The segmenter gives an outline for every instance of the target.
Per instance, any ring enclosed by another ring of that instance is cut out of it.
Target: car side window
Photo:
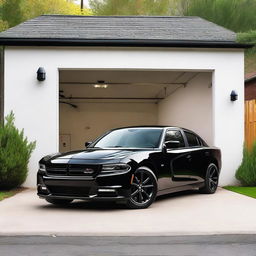
[[[208,146],[205,142],[206,141],[204,141],[200,138],[201,145],[205,147],[209,147]]]
[[[201,143],[197,137],[197,136],[189,132],[185,132],[187,131],[184,132],[187,138],[188,144],[190,147],[194,147],[202,145],[201,144]]]
[[[181,148],[181,147],[185,147],[185,144],[184,139],[180,131],[176,130],[168,130],[166,133],[165,138],[165,142],[170,141],[175,141],[179,142],[176,147]]]

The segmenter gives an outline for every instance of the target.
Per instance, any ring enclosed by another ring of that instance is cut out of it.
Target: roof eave
[[[127,47],[171,47],[208,48],[238,48],[245,49],[250,48],[254,46],[253,44],[243,44],[232,41],[200,41],[178,40],[164,40],[152,39],[154,40],[146,39],[137,40],[131,39],[76,39],[40,38],[0,38],[0,45],[7,46],[104,46]]]
[[[255,76],[245,79],[245,83],[252,82],[250,81],[256,80],[256,76]]]

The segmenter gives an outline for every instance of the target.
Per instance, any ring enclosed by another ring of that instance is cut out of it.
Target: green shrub
[[[0,125],[0,189],[11,189],[20,186],[25,180],[27,176],[28,170],[28,164],[31,154],[35,147],[35,142],[29,143],[26,137],[24,137],[24,130],[20,131],[15,127],[14,122],[14,115],[12,111],[5,119],[7,120],[4,123]]]
[[[245,146],[244,149],[243,154],[243,158],[242,162],[240,166],[236,172],[236,178],[245,186],[256,186],[256,143],[254,143],[251,150],[248,150]]]

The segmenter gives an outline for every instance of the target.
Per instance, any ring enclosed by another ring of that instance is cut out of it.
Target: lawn
[[[17,188],[12,190],[6,191],[1,191],[0,189],[0,201],[1,201],[6,198],[10,197],[24,190],[24,188]]]
[[[224,188],[231,191],[241,194],[254,198],[256,198],[256,187],[246,187],[230,186],[225,186]]]
[[[0,191],[0,201],[1,201],[6,198],[9,197],[13,196],[15,193],[15,191]]]

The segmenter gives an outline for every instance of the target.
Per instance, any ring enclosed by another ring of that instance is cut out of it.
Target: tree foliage
[[[232,30],[236,32],[245,32],[256,28],[256,20],[255,16],[256,10],[256,0],[191,0],[189,1],[188,6],[184,13],[185,15],[194,16],[199,16],[220,25]]]
[[[176,9],[176,5],[177,1],[171,0],[121,0],[123,1],[117,0],[90,0],[89,5],[95,15],[161,15],[171,15],[175,13]]]
[[[90,0],[89,2],[93,13],[96,15],[176,15],[199,16],[236,32],[247,32],[245,31],[256,29],[256,20],[255,16],[256,10],[256,0],[120,0]]]
[[[238,42],[243,43],[249,43],[254,45],[254,47],[246,50],[245,53],[245,72],[248,73],[255,72],[256,70],[256,30],[251,30],[251,31],[239,33],[237,34],[237,38]]]
[[[56,14],[79,15],[87,15],[91,14],[90,10],[85,8],[85,9],[81,11],[80,6],[74,3],[73,0],[68,1],[64,0],[0,0],[0,30],[4,30],[8,27],[12,27],[20,23],[43,14]]]
[[[2,15],[2,20],[8,23],[9,26],[11,27],[21,22],[22,20],[22,12],[21,8],[22,0],[4,0],[2,4],[2,9],[1,13]]]
[[[245,147],[244,146],[243,158],[242,162],[236,173],[236,178],[245,186],[256,186],[256,144],[255,142],[251,150],[249,150]]]
[[[35,147],[35,142],[28,142],[28,139],[24,135],[24,130],[20,131],[15,127],[14,122],[14,115],[12,111],[6,118],[6,122],[0,126],[0,189],[10,189],[15,188],[21,185],[25,180],[27,176],[28,170],[28,164],[31,154]]]

